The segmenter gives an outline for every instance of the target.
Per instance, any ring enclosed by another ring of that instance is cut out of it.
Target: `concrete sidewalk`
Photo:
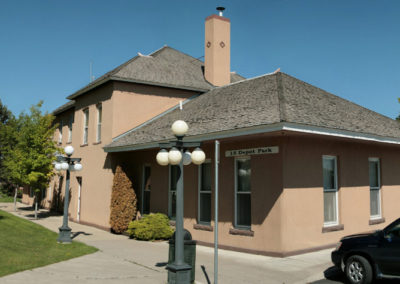
[[[74,240],[79,241],[98,248],[99,252],[66,261],[27,271],[17,273],[0,278],[0,283],[166,283],[167,273],[165,266],[168,260],[168,242],[146,242],[131,240],[125,236],[112,234],[92,227],[70,222],[69,225],[72,229]],[[225,250],[219,250],[219,271],[218,279],[219,283],[310,283],[324,278],[323,272],[332,265],[330,261],[330,254],[331,250],[327,250],[284,258],[276,258],[229,251]],[[213,283],[214,271],[214,252],[213,248],[197,246],[196,265],[196,283]],[[62,223],[62,216],[52,216],[45,210],[41,210],[41,219],[33,220],[33,211],[29,210],[26,205],[18,204],[18,212],[13,213],[13,204],[7,203],[0,203],[0,209],[30,220],[58,233],[58,228]]]

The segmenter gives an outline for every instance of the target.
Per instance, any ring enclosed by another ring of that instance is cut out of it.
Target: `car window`
[[[387,231],[387,235],[393,238],[397,238],[400,239],[400,224],[397,224],[397,225],[391,228]]]

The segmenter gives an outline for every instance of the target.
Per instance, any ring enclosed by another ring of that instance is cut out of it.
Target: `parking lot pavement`
[[[116,235],[92,227],[70,222],[74,239],[99,248],[99,252],[59,263],[18,273],[0,278],[0,283],[98,283],[167,283],[167,272],[165,268],[168,258],[168,242],[145,242],[132,240],[122,235]],[[330,256],[331,250],[327,250],[284,258],[277,258],[236,252],[224,250],[219,250],[219,264],[218,283],[242,283],[310,283],[325,279],[324,271],[331,267]],[[214,249],[202,246],[197,246],[196,255],[196,283],[214,283]],[[32,220],[32,212],[21,208],[16,215],[33,221],[56,232],[62,223],[62,216],[52,216],[44,217],[38,220]],[[0,204],[0,209],[10,211],[12,207],[7,208]],[[46,216],[45,211],[40,216]],[[19,206],[24,207],[21,203]]]

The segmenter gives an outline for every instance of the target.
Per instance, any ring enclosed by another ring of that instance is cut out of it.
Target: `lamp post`
[[[67,156],[66,157],[61,155],[57,156],[57,161],[55,164],[55,170],[57,171],[66,170],[66,183],[64,200],[64,204],[63,223],[61,227],[59,227],[59,236],[57,241],[61,243],[72,243],[71,234],[71,228],[68,227],[68,217],[69,195],[70,171],[78,171],[82,170],[82,165],[80,164],[81,158],[70,158],[74,151],[73,147],[69,145],[64,148],[64,151]]]
[[[172,125],[171,129],[177,140],[159,144],[161,149],[156,156],[157,163],[163,166],[172,165],[179,165],[176,198],[176,221],[175,244],[175,261],[171,264],[167,266],[168,272],[168,283],[174,283],[183,284],[190,283],[190,278],[191,266],[184,262],[184,245],[183,224],[184,202],[183,179],[183,165],[188,165],[192,162],[197,165],[199,165],[203,163],[205,159],[205,153],[199,148],[201,144],[200,142],[183,142],[183,138],[188,130],[188,125],[182,120],[177,120]],[[188,148],[196,148],[191,154],[188,150]],[[169,152],[165,149],[170,149]]]

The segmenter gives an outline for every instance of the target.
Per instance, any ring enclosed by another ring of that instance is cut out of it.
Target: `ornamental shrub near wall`
[[[126,174],[123,170],[121,166],[117,166],[116,172],[114,178],[113,183],[110,210],[111,208],[110,217],[110,222],[111,228],[114,233],[121,233],[126,231],[130,222],[135,218],[137,211],[137,199],[132,183]]]
[[[147,215],[143,215],[141,219],[130,222],[127,232],[128,232],[130,237],[140,240],[151,240],[170,239],[174,231],[169,224],[169,218],[165,214],[159,213],[152,214]]]

